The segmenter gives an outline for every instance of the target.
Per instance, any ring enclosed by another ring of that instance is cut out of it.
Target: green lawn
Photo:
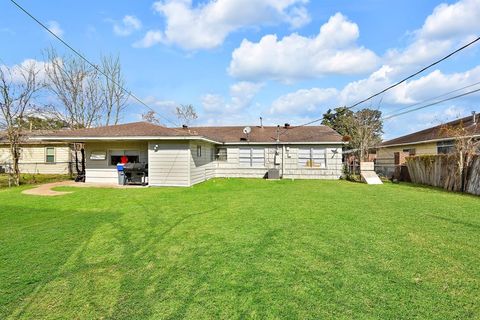
[[[28,185],[46,183],[51,182],[62,181],[71,179],[69,175],[57,174],[22,174],[20,180],[21,185]],[[0,188],[5,188],[9,186],[9,174],[0,174]]]
[[[480,318],[480,198],[407,185],[370,186],[342,181],[276,181],[232,179],[210,181],[191,188],[159,188],[119,189],[61,188],[75,193],[55,198],[21,195],[23,187],[0,190],[0,319],[180,319],[244,318],[259,319],[281,318],[286,319],[476,319]]]

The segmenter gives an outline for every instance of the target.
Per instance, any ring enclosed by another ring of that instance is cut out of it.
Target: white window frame
[[[54,147],[45,147],[45,163],[48,164],[55,164],[56,162],[56,148]],[[48,152],[49,149],[53,149],[53,155],[49,155]],[[48,161],[48,156],[53,156],[53,161]]]
[[[265,166],[265,148],[257,147],[240,147],[239,150],[239,162],[240,166],[245,167],[260,168],[264,168]],[[243,155],[248,154],[248,156],[242,156],[243,152]]]
[[[327,148],[317,147],[300,147],[297,151],[297,166],[301,168],[312,169],[327,169]]]
[[[202,156],[202,147],[201,145],[197,145],[197,158],[201,158]]]
[[[108,156],[107,160],[108,162],[108,166],[112,167],[116,167],[118,165],[116,164],[112,164],[111,161],[111,157],[114,156],[124,156],[122,155],[131,156],[138,156],[139,161],[140,163],[140,151],[136,149],[112,149],[108,150]]]

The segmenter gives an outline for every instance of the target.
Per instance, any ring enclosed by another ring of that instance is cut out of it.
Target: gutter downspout
[[[284,176],[284,170],[285,154],[285,146],[286,145],[282,144],[282,155],[281,172],[281,176],[282,180]]]

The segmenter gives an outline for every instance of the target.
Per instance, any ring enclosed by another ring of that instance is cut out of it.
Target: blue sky
[[[93,61],[97,61],[101,54],[119,54],[123,65],[128,88],[164,116],[175,120],[172,110],[176,104],[193,104],[199,112],[198,124],[256,124],[261,115],[268,124],[274,125],[288,122],[295,125],[320,117],[329,108],[356,102],[462,45],[480,33],[480,0],[442,1],[391,1],[236,0],[198,1],[180,0],[150,1],[74,1],[47,1],[18,0],[19,3]],[[393,91],[363,106],[379,108],[388,115],[398,109],[464,86],[480,81],[479,50],[478,44]],[[12,66],[29,59],[43,61],[42,51],[51,45],[64,52],[61,45],[8,1],[1,1],[0,6],[0,34],[3,39],[0,64]],[[407,133],[468,114],[478,106],[479,96],[473,96],[395,118],[385,123],[385,139]],[[145,108],[132,102],[123,122],[136,121]]]

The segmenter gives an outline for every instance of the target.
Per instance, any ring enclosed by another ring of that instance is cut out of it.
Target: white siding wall
[[[19,165],[21,173],[38,174],[69,174],[70,162],[72,158],[71,149],[68,145],[62,144],[39,144],[37,145],[30,144],[26,145],[23,145],[19,162]],[[12,162],[11,154],[8,146],[0,146],[0,165]],[[53,147],[55,154],[55,163],[46,163],[46,147]]]
[[[149,174],[149,185],[154,186],[190,186],[190,143],[187,141],[174,141],[170,142],[164,141],[153,141],[148,144]]]
[[[307,179],[339,179],[342,172],[342,162],[341,145],[307,145],[303,146],[295,145],[286,145],[284,157],[285,161],[284,172],[284,178]],[[277,149],[275,145],[262,146],[265,156],[265,162],[263,166],[257,167],[248,167],[240,165],[239,154],[239,149],[245,146],[227,146],[227,161],[215,161],[216,168],[215,177],[235,177],[258,178],[263,178],[269,168],[277,168],[281,170],[282,156],[282,146],[279,146],[277,157],[275,154]],[[310,147],[321,148],[326,148],[326,168],[309,168],[298,165],[298,152],[299,148],[312,148]]]
[[[285,159],[284,178],[305,179],[339,179],[342,173],[342,149],[341,145],[310,145],[298,146],[292,146],[286,147],[285,154]],[[299,149],[303,149],[312,148],[326,148],[326,168],[312,168],[301,166],[298,160],[298,153]]]
[[[215,145],[210,143],[202,142],[198,141],[190,142],[190,183],[191,185],[199,183],[207,180],[215,176],[215,166],[214,159]],[[201,156],[197,156],[197,150],[200,145],[201,149]]]
[[[306,179],[338,179],[342,173],[341,145],[309,145],[301,146],[293,145],[285,146],[284,150],[280,144],[278,148],[274,145],[259,146],[255,144],[256,155],[263,151],[264,159],[263,163],[256,162],[254,167],[240,165],[239,152],[240,148],[249,147],[245,145],[227,146],[227,161],[214,161],[216,145],[210,143],[198,141],[154,141],[150,142],[90,142],[85,145],[86,152],[87,182],[100,182],[117,183],[116,167],[108,164],[110,150],[138,150],[140,154],[140,162],[148,162],[149,168],[149,186],[189,186],[209,179],[213,177],[234,177],[263,178],[269,168],[282,168],[282,158],[284,158],[283,178]],[[326,148],[326,168],[310,168],[302,166],[298,159],[298,148]],[[104,151],[107,155],[107,160],[90,160],[90,153]],[[201,146],[201,156],[197,156],[197,146]]]
[[[148,163],[148,156],[147,149],[148,147],[147,142],[141,141],[114,141],[110,142],[89,142],[85,143],[86,167],[86,182],[101,183],[118,183],[118,176],[116,166],[109,163],[110,153],[114,150],[135,150],[139,152],[139,161],[142,163]],[[90,156],[92,152],[105,152],[106,156],[106,160],[91,160]]]

